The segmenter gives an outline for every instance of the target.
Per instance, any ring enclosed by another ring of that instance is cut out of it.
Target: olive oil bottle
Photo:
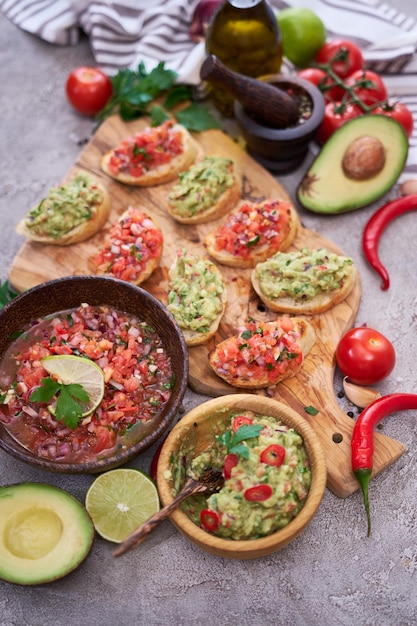
[[[276,17],[272,9],[265,0],[224,0],[214,14],[210,22],[206,38],[206,53],[214,55],[229,68],[236,72],[255,78],[267,74],[274,74],[279,72],[282,61],[282,48],[281,35]],[[225,90],[215,86],[211,93],[213,101],[219,110],[226,116],[231,117],[233,113],[233,96]]]

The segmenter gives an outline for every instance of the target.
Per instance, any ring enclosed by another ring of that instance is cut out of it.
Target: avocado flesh
[[[42,483],[23,483],[15,485],[0,487],[0,579],[20,585],[33,585],[40,584],[61,578],[79,566],[89,553],[94,539],[94,527],[88,514],[79,501],[65,490]]]
[[[303,207],[313,212],[325,214],[336,214],[356,210],[372,203],[382,196],[392,187],[399,177],[404,167],[408,153],[408,138],[402,126],[394,120],[382,115],[374,115],[370,114],[356,118],[346,123],[331,136],[317,156],[297,190],[297,196],[300,203]],[[352,142],[364,136],[376,137],[383,145],[385,153],[385,164],[378,174],[367,180],[354,180],[347,177],[342,168],[343,156]]]

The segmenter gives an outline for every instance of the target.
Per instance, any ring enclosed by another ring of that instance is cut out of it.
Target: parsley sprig
[[[125,67],[118,71],[116,75],[111,78],[113,93],[104,108],[96,115],[96,119],[100,122],[117,112],[124,121],[130,121],[144,115],[150,116],[152,125],[156,126],[162,123],[173,115],[177,121],[190,130],[199,132],[211,128],[219,128],[219,124],[208,108],[193,102],[182,110],[172,113],[172,109],[178,105],[191,99],[191,87],[181,84],[174,84],[178,75],[173,71],[165,68],[164,62],[160,62],[157,66],[148,73],[143,62],[140,62],[136,71]],[[154,101],[164,97],[162,105]],[[171,110],[171,115],[167,112]]]
[[[73,430],[77,427],[83,414],[83,409],[80,403],[87,403],[89,399],[88,394],[81,384],[75,383],[66,384],[60,383],[50,378],[43,378],[39,387],[32,392],[29,399],[34,402],[48,403],[57,395],[57,401],[54,410],[54,416],[57,421],[61,421],[69,428]]]
[[[260,424],[252,424],[248,425],[242,425],[234,432],[228,430],[215,438],[221,445],[225,447],[228,454],[230,453],[239,455],[247,459],[249,458],[249,451],[247,446],[242,443],[246,440],[254,438],[259,436],[260,432],[263,430],[264,426]]]
[[[7,280],[2,283],[0,280],[0,308],[2,308],[12,300],[18,295],[13,289]]]

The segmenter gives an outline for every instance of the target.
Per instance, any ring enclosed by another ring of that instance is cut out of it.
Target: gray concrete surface
[[[79,569],[60,581],[41,586],[26,588],[0,582],[0,626],[112,626],[145,625],[258,626],[290,625],[299,626],[414,626],[417,622],[417,415],[409,411],[384,419],[383,432],[403,442],[408,450],[392,467],[378,475],[371,483],[373,537],[366,538],[361,497],[358,492],[343,501],[327,490],[321,508],[311,525],[297,540],[277,554],[254,561],[230,561],[212,557],[187,542],[167,520],[137,550],[116,560],[111,555],[112,545],[98,538],[88,559]],[[18,30],[0,14],[1,121],[0,240],[0,279],[6,279],[8,268],[23,241],[14,232],[15,223],[52,186],[61,180],[79,153],[82,141],[90,136],[92,123],[72,112],[64,96],[64,79],[73,67],[93,62],[87,40],[72,48],[56,48]],[[380,387],[380,392],[416,391],[417,315],[416,262],[416,216],[412,213],[402,216],[386,232],[379,251],[389,267],[392,283],[389,292],[381,292],[378,279],[361,258],[360,240],[363,227],[376,206],[349,214],[325,218],[299,211],[306,226],[323,234],[356,260],[363,278],[363,296],[356,323],[375,326],[393,340],[398,357],[394,372]],[[57,476],[38,471],[0,452],[0,485],[26,481],[44,481],[65,488],[82,501],[93,479],[89,476]],[[292,197],[302,171],[280,179]],[[391,3],[416,17],[415,0],[397,0]],[[130,464],[148,472],[153,449]],[[184,404],[185,411],[205,399],[188,391]],[[396,197],[395,188],[386,198]],[[341,388],[337,377],[334,389]]]

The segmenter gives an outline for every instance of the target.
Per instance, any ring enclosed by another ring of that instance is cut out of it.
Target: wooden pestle
[[[209,55],[202,64],[200,71],[200,76],[202,80],[212,83],[228,91],[238,100],[249,115],[258,123],[273,128],[285,128],[295,125],[299,118],[299,110],[296,101],[286,92],[266,82],[245,76],[227,68],[215,55]]]

